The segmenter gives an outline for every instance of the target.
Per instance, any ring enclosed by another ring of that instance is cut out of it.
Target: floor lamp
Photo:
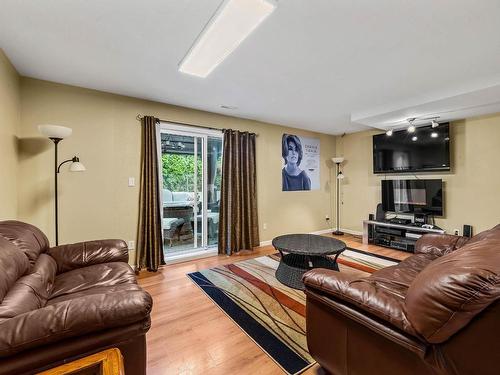
[[[65,160],[58,165],[58,143],[72,134],[72,130],[71,128],[55,125],[50,125],[46,124],[38,126],[39,132],[54,142],[55,147],[54,170],[55,192],[54,198],[55,206],[55,243],[58,247],[58,176],[61,166],[66,163],[71,162],[69,170],[72,172],[80,172],[86,170],[85,166],[80,162],[78,157],[76,156],[70,159]]]
[[[336,157],[332,158],[332,163],[336,164],[336,210],[337,214],[336,219],[337,229],[331,234],[336,235],[341,235],[345,234],[340,230],[340,218],[339,191],[340,179],[341,181],[344,177],[343,173],[340,170],[340,164],[344,162],[344,158],[342,157]]]

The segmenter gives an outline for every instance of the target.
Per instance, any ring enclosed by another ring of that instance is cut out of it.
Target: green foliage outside
[[[163,153],[162,158],[163,184],[163,188],[167,189],[174,192],[192,192],[194,189],[194,156],[185,154],[175,154]],[[200,157],[197,164],[197,179],[198,191],[202,192],[202,163]],[[217,163],[217,169],[215,181],[215,186],[220,188],[221,184],[221,157],[219,156]]]
[[[163,183],[164,188],[174,192],[187,192],[194,191],[194,155],[176,154],[169,154],[167,153],[162,155]],[[202,183],[202,165],[201,160],[197,163],[197,179],[198,191],[201,191]]]

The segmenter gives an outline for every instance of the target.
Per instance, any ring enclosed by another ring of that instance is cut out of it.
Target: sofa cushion
[[[191,204],[194,200],[194,193],[190,192],[172,192],[172,200],[175,202],[183,202],[188,204],[188,202],[191,202]]]
[[[357,308],[384,320],[403,331],[404,331],[416,337],[416,332],[407,318],[404,308],[404,299],[397,294],[375,282],[369,278],[357,278],[351,275],[344,274],[336,271],[318,268],[309,271],[304,274],[303,281],[306,286],[306,290],[313,290],[334,300],[340,300],[356,307]]]
[[[52,305],[64,301],[77,298],[98,294],[104,294],[108,293],[111,294],[121,292],[126,292],[141,291],[142,289],[139,285],[130,283],[125,283],[109,286],[99,286],[93,287],[83,290],[71,293],[63,294],[57,297],[50,299],[47,303],[47,305]]]
[[[113,239],[102,240],[88,241],[71,244],[62,245],[50,248],[47,254],[54,258],[57,264],[58,273],[66,272],[75,269],[97,264],[113,262],[128,262],[129,257],[127,244],[123,240]]]
[[[30,273],[18,279],[8,292],[0,305],[0,319],[9,318],[37,309],[44,307],[48,299],[53,286],[57,267],[55,261],[49,256],[45,254],[41,254],[38,258]],[[26,257],[22,255],[27,260]]]
[[[136,280],[134,272],[128,264],[120,262],[113,262],[88,266],[60,274],[56,277],[50,298],[53,299],[65,295],[84,291],[92,288],[104,286],[111,286],[128,283],[132,284],[136,284]]]
[[[0,235],[10,241],[20,250],[25,253],[32,265],[35,263],[39,255],[47,250],[49,246],[48,240],[44,233],[34,226],[26,223],[12,220],[8,221],[4,221],[0,222]]]
[[[75,298],[46,306],[12,318],[0,321],[0,357],[10,356],[24,350],[69,338],[76,337],[93,332],[100,332],[115,327],[124,326],[149,319],[152,303],[151,295],[139,289],[138,291],[96,294],[80,298]]]
[[[368,280],[377,283],[378,287],[386,289],[387,291],[395,294],[402,298],[405,298],[408,289],[414,280],[422,270],[439,256],[435,254],[417,254],[407,258],[396,265],[384,268],[377,271],[367,278]]]
[[[30,265],[27,257],[12,243],[8,240],[0,236],[0,304],[7,293],[17,280],[28,271]]]
[[[408,290],[405,303],[407,315],[415,329],[430,343],[442,343],[466,325],[473,318],[492,303],[500,298],[500,225],[482,236],[479,241],[471,240],[463,247],[437,259],[425,268],[416,278]]]
[[[162,194],[162,195],[163,202],[169,202],[173,201],[173,196],[171,191],[167,189],[163,189]]]
[[[174,226],[176,229],[179,225],[184,223],[184,220],[176,218],[163,218],[163,229],[166,230],[174,229]]]

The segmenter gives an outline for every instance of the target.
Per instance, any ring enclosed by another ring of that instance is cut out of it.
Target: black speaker
[[[473,232],[472,227],[471,225],[464,225],[463,228],[463,236],[465,237],[469,237],[469,238],[473,236]]]
[[[414,216],[414,220],[415,224],[423,225],[424,224],[428,224],[428,219],[427,214],[421,213],[415,213]]]
[[[380,202],[377,206],[376,215],[376,221],[385,221],[385,214],[386,214],[384,210],[383,211],[383,206]]]
[[[374,226],[370,224],[368,226],[368,241],[371,242],[373,240],[374,236],[374,229],[373,231]],[[373,214],[369,214],[369,220],[374,220],[375,218]]]

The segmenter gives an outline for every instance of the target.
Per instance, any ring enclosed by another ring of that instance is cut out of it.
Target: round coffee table
[[[338,271],[337,257],[346,249],[346,244],[343,242],[334,238],[317,235],[307,234],[290,234],[280,236],[273,239],[272,244],[281,254],[281,259],[275,274],[276,278],[282,283],[293,288],[303,290],[304,286],[302,279],[304,273],[314,268],[325,268]],[[328,257],[328,255],[335,255],[335,258]]]

